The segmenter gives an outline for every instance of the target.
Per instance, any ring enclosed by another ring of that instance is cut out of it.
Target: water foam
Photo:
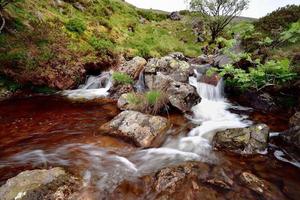
[[[86,81],[85,84],[79,86],[79,88],[74,90],[66,90],[61,93],[71,99],[88,99],[88,100],[97,98],[101,97],[105,97],[109,95],[109,92],[108,92],[112,85],[111,74],[108,72],[104,72],[97,76],[89,76]]]

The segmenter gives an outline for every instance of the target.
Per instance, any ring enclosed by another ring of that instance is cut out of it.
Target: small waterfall
[[[134,87],[135,87],[135,88],[137,92],[141,92],[141,93],[145,91],[145,81],[144,70],[142,70],[139,75],[139,78],[137,82]]]
[[[201,82],[197,82],[201,76],[196,70],[195,72],[196,77],[190,77],[189,83],[196,88],[197,92],[202,99],[200,103],[196,105],[192,108],[193,116],[189,119],[194,123],[199,125],[199,126],[191,130],[188,136],[182,137],[178,140],[179,139],[173,139],[166,142],[165,147],[174,148],[181,150],[181,151],[192,152],[196,153],[203,157],[212,157],[214,156],[211,151],[211,144],[213,137],[217,131],[225,130],[231,128],[241,128],[250,125],[250,121],[245,121],[238,115],[230,112],[227,110],[233,106],[225,100],[226,99],[223,94],[223,80],[221,79],[216,86],[208,84]]]
[[[85,84],[79,86],[79,88],[74,90],[66,90],[61,93],[69,98],[74,99],[92,99],[101,97],[105,97],[109,95],[108,91],[111,87],[112,85],[111,74],[108,72],[104,72],[97,76],[91,76],[87,77]]]

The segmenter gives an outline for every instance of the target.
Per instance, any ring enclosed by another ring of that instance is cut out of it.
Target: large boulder
[[[267,125],[263,124],[258,124],[260,125],[254,125],[250,127],[246,128],[242,128],[230,129],[223,131],[219,132],[214,136],[213,141],[213,145],[215,149],[228,151],[241,154],[256,154],[265,150],[268,146],[269,133],[269,129]]]
[[[138,146],[146,148],[149,147],[155,147],[160,145],[163,141],[169,128],[170,128],[170,124],[168,120],[164,117],[156,116],[149,115],[134,111],[124,111],[114,118],[114,119],[100,127],[100,131],[104,133],[109,135],[126,139],[132,142]]]
[[[144,58],[140,57],[134,57],[132,60],[123,62],[118,68],[117,70],[121,72],[127,73],[129,75],[133,78],[136,79],[139,75],[139,74],[143,69],[147,62]]]
[[[180,110],[183,112],[188,112],[193,105],[197,103],[197,100],[199,100],[199,97],[197,93],[195,88],[188,84],[177,81],[170,76],[162,74],[163,73],[158,72],[157,75],[146,75],[145,78],[146,87],[150,89],[151,90],[156,90],[165,91],[165,95],[166,94],[171,105]]]
[[[297,126],[295,126],[284,132],[280,134],[280,138],[286,143],[290,145],[287,147],[295,149],[296,149],[299,154],[300,152],[300,124]],[[293,149],[289,149],[291,150]]]
[[[176,57],[175,54],[171,54],[171,55],[160,58],[161,59],[156,58],[150,59],[146,66],[145,67],[145,74],[155,74],[158,72],[168,75],[173,78],[177,81],[184,82],[188,82],[189,72],[190,68],[190,64],[180,58]]]
[[[72,184],[77,190],[80,186],[78,181],[73,177],[67,174],[63,169],[59,168],[53,168],[49,170],[37,170],[25,171],[10,179],[0,188],[0,195],[2,200],[12,200],[16,199],[21,200],[32,200],[49,199],[53,199],[57,191],[61,190],[61,186],[68,187],[69,190]]]

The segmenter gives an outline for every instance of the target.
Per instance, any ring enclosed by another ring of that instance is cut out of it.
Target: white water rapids
[[[73,167],[77,166],[83,168],[82,175],[85,181],[86,185],[94,185],[101,191],[112,191],[124,180],[132,180],[139,177],[156,171],[164,167],[170,166],[187,161],[200,161],[210,163],[216,163],[218,158],[212,153],[211,143],[212,137],[217,131],[232,128],[244,127],[250,125],[238,115],[232,113],[226,110],[232,106],[227,102],[223,95],[223,85],[222,80],[215,86],[197,82],[197,78],[191,76],[190,84],[195,87],[202,99],[201,102],[192,108],[193,114],[191,121],[197,125],[190,133],[168,139],[162,147],[135,151],[127,153],[109,151],[92,144],[68,144],[51,151],[35,150],[20,153],[12,157],[10,161],[0,163],[0,168],[11,165],[21,165],[29,164],[38,166],[50,164],[68,167]],[[111,85],[111,77],[109,73],[104,73],[96,77],[89,77],[84,85],[79,88],[80,89],[64,91],[63,94],[71,98],[80,99],[82,98],[89,99],[106,96]]]

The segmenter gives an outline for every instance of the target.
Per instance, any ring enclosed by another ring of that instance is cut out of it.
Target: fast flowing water
[[[176,165],[188,161],[194,161],[208,163],[216,165],[222,164],[220,155],[216,155],[211,149],[211,139],[216,131],[228,128],[244,127],[250,124],[244,117],[227,111],[233,106],[223,97],[222,80],[215,86],[197,82],[197,78],[191,77],[190,82],[197,90],[202,99],[200,103],[193,107],[193,116],[186,116],[196,126],[190,131],[181,128],[180,124],[187,124],[189,121],[177,115],[170,114],[169,119],[176,125],[172,131],[181,130],[180,134],[168,137],[162,147],[142,150],[134,147],[121,140],[103,135],[98,131],[98,127],[112,119],[119,112],[114,102],[104,100],[92,102],[72,102],[57,96],[48,96],[13,99],[6,101],[0,102],[0,115],[1,119],[0,128],[0,175],[2,183],[24,169],[45,168],[52,166],[61,166],[79,175],[84,179],[86,187],[94,186],[96,191],[112,193],[124,180],[135,182],[141,177],[156,172],[164,167]],[[77,90],[63,92],[70,98],[94,98],[93,94],[103,97],[110,88],[110,74],[103,74],[98,77],[90,77],[84,86]],[[286,170],[275,167],[275,177],[272,181],[281,181],[280,177],[288,170],[292,176],[284,178],[298,184],[292,174],[297,174],[297,169],[282,163]],[[264,168],[264,164],[258,164],[254,161],[252,166],[242,165],[239,159],[229,157],[239,167],[259,171],[264,177],[273,167]],[[94,93],[87,90],[99,90]],[[104,94],[99,88],[105,90]]]

